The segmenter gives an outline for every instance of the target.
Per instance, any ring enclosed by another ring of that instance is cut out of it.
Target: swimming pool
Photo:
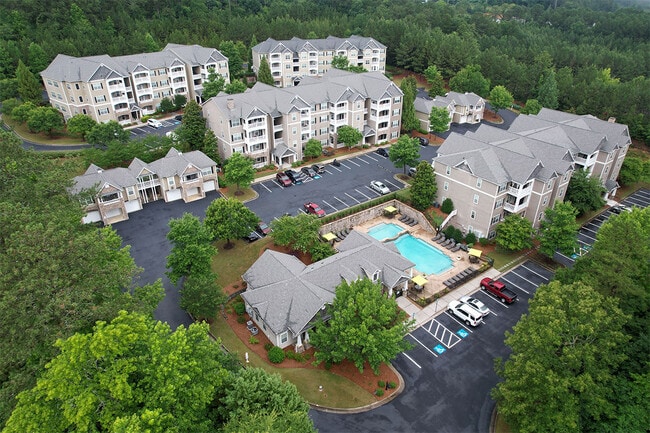
[[[436,248],[409,234],[400,237],[393,242],[401,254],[414,263],[417,270],[425,274],[439,274],[451,268],[453,263],[451,258]]]
[[[405,230],[398,225],[391,223],[381,223],[374,226],[368,230],[368,234],[374,238],[380,241],[395,237],[400,233]]]

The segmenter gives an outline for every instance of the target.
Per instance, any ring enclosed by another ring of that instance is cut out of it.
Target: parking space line
[[[426,350],[428,351],[437,358],[439,356],[431,350],[425,345],[410,333],[406,335],[409,336],[415,340],[418,343]]]
[[[451,348],[459,342],[461,341],[461,338],[457,336],[457,335],[447,328],[441,323],[436,320],[432,320],[429,327],[426,331],[433,337],[438,340],[448,348]],[[436,328],[435,333],[431,333],[430,329],[434,321],[435,321],[437,325]],[[450,337],[446,343],[443,339],[448,332]],[[441,327],[443,329],[442,334],[439,338],[438,336],[438,331]],[[452,343],[453,337],[457,340]]]
[[[393,183],[386,179],[383,180],[383,181],[393,187],[399,189],[401,189],[400,186]]]
[[[346,208],[350,206],[345,202],[341,200],[337,197],[335,195],[334,199],[335,199],[342,203],[345,207]]]
[[[457,318],[447,311],[445,311],[445,314],[461,325],[462,328],[471,333],[473,333],[474,332],[467,327],[463,323],[456,319]]]
[[[374,161],[378,161],[378,160],[369,154],[365,154],[367,155],[363,155],[368,158],[369,158]]]
[[[581,234],[588,238],[593,240],[594,241],[597,239],[593,237],[588,235],[589,234],[585,234],[582,230],[583,229],[581,229],[578,234]]]
[[[354,200],[359,204],[362,202],[359,201],[355,198],[347,193],[344,194],[346,195]]]
[[[367,161],[359,156],[356,158],[358,159],[365,163],[369,165],[371,163]]]
[[[487,295],[487,298],[498,305],[499,305],[507,309],[509,308],[507,305],[501,302],[497,299],[489,295]]]
[[[374,194],[375,194],[375,198],[382,195],[373,189],[368,186],[365,186],[366,188],[367,189]],[[363,195],[362,193],[357,190],[357,192],[361,193]],[[366,198],[370,199],[372,198],[368,197]]]
[[[340,172],[341,172],[343,171],[338,168],[334,166],[330,166],[330,168],[332,168]]]
[[[546,277],[531,269],[525,266],[525,263],[520,266],[522,267],[533,273],[538,276],[545,280],[545,281],[549,281],[550,280]]]
[[[260,183],[260,185],[264,187],[268,192],[272,192],[272,190],[267,187],[265,187],[267,186],[263,184],[265,183]]]
[[[407,358],[414,364],[419,368],[421,369],[422,367],[409,356],[404,352],[402,352],[402,356],[403,355]]]
[[[506,278],[502,276],[503,277],[499,278],[507,282],[511,285],[527,294],[531,294],[529,292],[522,288],[517,285],[511,281]],[[527,281],[529,280],[523,279]]]
[[[341,166],[342,166],[348,169],[351,169],[351,167],[350,167],[345,164],[341,162],[340,161]]]
[[[285,189],[285,187],[278,182],[276,181],[278,180],[273,180],[275,181],[271,181],[276,185],[278,186],[282,189]]]
[[[350,159],[351,160],[346,160],[346,162],[348,162],[357,166],[358,167],[360,167],[360,165]]]
[[[593,233],[597,234],[597,230],[593,230],[589,228],[585,226],[582,227],[582,229]]]
[[[324,170],[325,173],[329,174],[333,174],[333,173],[327,170]],[[341,170],[336,169],[340,172]]]
[[[367,196],[357,189],[355,189],[355,191],[362,195],[367,199],[369,200],[372,198]],[[372,191],[375,191],[371,189],[370,189],[367,185],[366,188]]]
[[[538,286],[538,284],[528,279],[516,272],[518,268],[515,268],[510,272],[516,275],[520,278],[536,287]]]
[[[338,211],[338,209],[333,206],[327,202],[328,201],[323,200],[323,204],[324,202],[325,204],[333,209],[335,210],[333,211]]]

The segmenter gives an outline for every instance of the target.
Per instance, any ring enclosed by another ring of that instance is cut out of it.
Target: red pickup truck
[[[506,287],[504,283],[489,278],[485,278],[481,280],[480,285],[481,289],[485,290],[492,295],[497,298],[503,303],[511,304],[517,300],[517,294],[512,291]]]

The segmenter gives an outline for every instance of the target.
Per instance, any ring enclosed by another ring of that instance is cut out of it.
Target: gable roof
[[[308,327],[315,315],[328,304],[333,302],[336,287],[344,280],[350,282],[363,278],[369,278],[379,270],[382,283],[387,287],[392,288],[405,278],[409,278],[407,271],[414,267],[413,263],[399,254],[392,244],[383,244],[366,234],[353,230],[338,247],[338,253],[325,259],[306,266],[295,257],[267,249],[242,277],[247,283],[248,289],[240,295],[252,306],[276,335],[288,330],[297,335]]]
[[[333,36],[329,36],[324,39],[303,39],[295,37],[289,40],[282,40],[280,41],[270,38],[252,48],[253,52],[264,53],[278,53],[286,51],[298,52],[305,51],[334,51],[340,49],[347,49],[355,48],[359,50],[364,50],[365,48],[378,49],[384,49],[387,47],[372,38],[354,35],[345,38],[341,38]]]

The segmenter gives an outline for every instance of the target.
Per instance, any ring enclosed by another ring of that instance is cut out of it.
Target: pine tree
[[[261,60],[257,80],[260,82],[270,85],[274,86],[274,80],[267,60],[264,56]]]
[[[37,78],[20,59],[16,72],[16,77],[18,81],[18,92],[21,99],[25,102],[31,101],[37,104],[42,101],[42,97],[41,86]]]
[[[414,104],[417,88],[417,83],[414,77],[410,76],[401,81],[400,88],[404,94],[402,110],[402,129],[405,131],[411,131],[419,128],[419,120],[416,118]]]

